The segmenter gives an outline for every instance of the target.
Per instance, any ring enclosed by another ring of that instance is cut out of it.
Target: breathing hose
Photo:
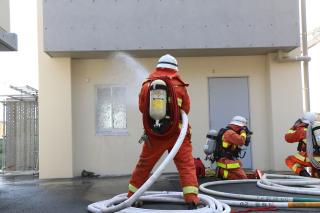
[[[231,209],[228,205],[217,200],[210,196],[199,194],[200,201],[204,204],[203,208],[192,210],[160,210],[137,208],[131,207],[134,202],[138,200],[146,201],[167,202],[184,203],[183,194],[182,192],[162,192],[156,191],[146,192],[151,186],[160,176],[167,165],[174,157],[178,151],[183,142],[186,135],[188,124],[188,118],[185,112],[181,109],[182,123],[182,127],[178,138],[174,146],[168,155],[165,159],[156,170],[153,174],[129,199],[126,194],[127,193],[118,195],[108,200],[98,202],[91,204],[87,207],[88,211],[96,213],[111,212],[124,212],[128,213],[149,212],[168,212],[191,213],[195,212],[198,213],[219,213],[221,212],[226,213],[231,211]]]
[[[250,207],[266,207],[289,208],[320,208],[320,198],[298,197],[284,197],[270,196],[250,195],[230,193],[217,191],[210,189],[205,187],[211,186],[231,184],[248,183],[254,183],[256,182],[259,187],[270,190],[283,192],[290,193],[302,194],[315,195],[320,195],[320,180],[318,179],[306,177],[290,175],[268,174],[264,174],[260,180],[252,179],[228,180],[209,182],[200,185],[199,190],[211,195],[230,198],[238,200],[219,200],[231,206]],[[302,189],[301,186],[306,186],[306,189]]]

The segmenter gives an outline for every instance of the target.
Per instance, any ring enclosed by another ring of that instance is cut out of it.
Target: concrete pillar
[[[286,170],[288,169],[285,164],[285,159],[287,156],[295,153],[297,144],[289,144],[284,141],[284,135],[293,124],[301,115],[303,111],[302,84],[300,62],[287,62],[283,63],[275,62],[273,59],[276,55],[269,54],[266,61],[267,73],[267,82],[269,94],[268,95],[269,114],[270,116],[266,122],[269,122],[270,134],[269,140],[271,146],[270,153],[271,169],[278,170]]]
[[[74,176],[73,175],[72,132],[72,122],[71,99],[71,58],[52,58],[43,51],[43,19],[42,0],[38,0],[38,40],[39,50],[38,54],[39,66],[39,167],[40,179],[53,178],[65,178]]]

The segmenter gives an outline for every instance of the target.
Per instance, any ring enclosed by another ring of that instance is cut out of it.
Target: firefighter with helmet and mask
[[[294,124],[288,131],[285,135],[285,141],[289,143],[298,143],[297,150],[298,151],[295,155],[291,155],[286,158],[285,162],[288,167],[297,175],[310,177],[310,176],[319,178],[320,176],[318,169],[313,166],[308,157],[306,146],[307,142],[307,130],[309,125],[314,122],[317,118],[317,114],[312,112],[305,112]],[[313,153],[314,159],[320,163],[320,155],[319,150]],[[311,167],[311,176],[306,169],[307,167]]]
[[[243,146],[249,146],[250,140],[252,133],[247,126],[247,121],[245,117],[239,116],[234,116],[226,128],[222,128],[219,132],[217,138],[217,143],[218,147],[216,149],[215,157],[217,168],[217,174],[219,178],[231,180],[236,179],[246,179],[248,178],[244,170],[243,170],[241,161],[238,159],[239,157],[243,158],[245,156],[241,156],[241,151]]]
[[[180,77],[178,73],[178,67],[177,60],[172,56],[167,54],[159,58],[156,69],[149,76],[143,84],[139,96],[139,109],[142,114],[145,133],[141,138],[144,142],[140,157],[132,174],[129,184],[128,198],[140,188],[148,178],[155,164],[166,151],[170,152],[176,141],[180,133],[182,124],[180,113],[181,109],[188,115],[190,108],[190,101],[186,88],[188,85]],[[185,201],[189,209],[195,209],[200,202],[198,195],[198,184],[192,151],[191,138],[191,129],[189,124],[187,134],[179,150],[174,158],[174,162],[179,173],[180,181]]]

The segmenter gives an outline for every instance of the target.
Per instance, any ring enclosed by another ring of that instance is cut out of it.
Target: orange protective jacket
[[[147,180],[152,169],[163,153],[167,151],[170,152],[178,137],[181,129],[177,126],[177,130],[172,133],[173,135],[164,140],[160,140],[159,138],[154,138],[148,134],[149,141],[145,142],[138,162],[132,174],[132,176],[129,182],[129,188],[128,195],[129,197],[140,188],[143,183]],[[198,184],[192,151],[190,128],[188,128],[187,134],[179,150],[174,158],[174,162],[179,172],[180,181],[184,196],[185,202],[190,202],[199,203],[200,201],[198,195]],[[177,96],[178,107],[183,110],[188,114],[190,110],[190,100],[186,88],[187,84],[183,82],[178,74],[175,70],[164,68],[158,68],[148,76],[150,80],[156,77],[165,76],[171,78],[174,89]],[[143,113],[149,112],[149,109],[145,109],[148,95],[149,80],[143,83],[139,97],[139,110]]]
[[[306,145],[304,140],[306,139],[306,132],[308,125],[308,124],[303,123],[299,123],[290,128],[287,134],[285,134],[285,141],[289,143],[294,143],[299,142],[303,143],[300,151],[306,152]]]
[[[175,92],[178,100],[175,100],[178,102],[179,108],[183,110],[186,114],[188,114],[190,110],[190,100],[186,88],[189,84],[186,83],[181,79],[179,74],[175,70],[167,68],[157,68],[155,71],[150,74],[148,78],[142,85],[142,87],[139,96],[139,109],[141,113],[149,112],[149,109],[145,109],[146,104],[147,103],[145,102],[150,100],[146,100],[147,94],[149,90],[150,82],[148,79],[153,79],[153,78],[166,76],[170,78],[174,87]],[[177,126],[176,136],[178,136],[180,132],[180,130]],[[190,134],[191,129],[190,124],[188,130],[187,134]],[[180,122],[181,124],[181,119]]]
[[[227,143],[228,149],[232,150],[232,151],[236,149],[239,146],[241,146],[245,144],[245,142],[246,138],[238,133],[242,127],[236,125],[230,124],[231,125],[227,125],[232,129],[227,130],[223,135],[222,140],[223,143]],[[223,146],[223,148],[227,148],[225,147]]]
[[[241,161],[237,159],[233,159],[233,157],[229,158],[231,156],[226,156],[217,160],[218,176],[224,179],[230,179],[228,180],[237,179],[247,179],[247,177],[243,169],[242,170],[242,165]],[[238,147],[244,145],[245,143],[246,138],[246,134],[244,132],[240,132],[240,131],[242,127],[235,125],[231,124],[227,126],[231,129],[229,129],[223,134],[222,139],[222,148],[227,150],[231,152],[235,151]]]

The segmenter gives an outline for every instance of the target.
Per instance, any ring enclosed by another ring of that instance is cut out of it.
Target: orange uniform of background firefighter
[[[131,196],[148,178],[153,167],[163,154],[163,153],[172,149],[180,133],[181,119],[178,125],[169,137],[164,140],[148,134],[148,140],[143,144],[143,148],[138,162],[129,182],[129,189],[128,196]],[[178,152],[174,158],[174,162],[179,173],[182,188],[185,200],[188,203],[199,204],[198,191],[198,185],[195,168],[194,161],[192,154],[191,135],[191,128],[189,127],[186,136]],[[158,65],[155,71],[150,74],[148,79],[155,79],[165,76],[170,78],[171,80],[177,100],[171,100],[177,102],[178,105],[187,115],[190,110],[190,100],[186,88],[187,84],[182,81],[175,68],[176,63]],[[146,109],[148,98],[148,94],[150,83],[148,80],[143,83],[139,97],[139,109],[141,113],[148,113],[150,109]],[[171,56],[165,55],[171,59],[176,60]],[[161,63],[161,57],[158,62]]]
[[[316,114],[311,112],[307,112],[299,119],[298,119],[285,135],[286,142],[291,143],[299,143],[297,148],[298,152],[297,154],[288,156],[285,161],[286,165],[296,174],[303,176],[310,176],[306,169],[307,167],[311,167],[311,176],[319,178],[319,171],[313,166],[308,157],[306,149],[306,135],[307,129],[310,123],[316,120]],[[320,163],[320,157],[318,153],[314,153],[314,158]]]
[[[250,134],[252,134],[247,127],[247,121],[244,117],[240,116],[234,116],[230,122],[227,127],[219,131],[224,131],[221,137],[219,142],[221,147],[219,153],[220,157],[218,158],[216,163],[217,165],[217,169],[218,177],[225,179],[247,179],[247,176],[244,170],[243,170],[241,161],[238,159],[240,156],[242,148],[244,145],[248,146],[250,141]]]

